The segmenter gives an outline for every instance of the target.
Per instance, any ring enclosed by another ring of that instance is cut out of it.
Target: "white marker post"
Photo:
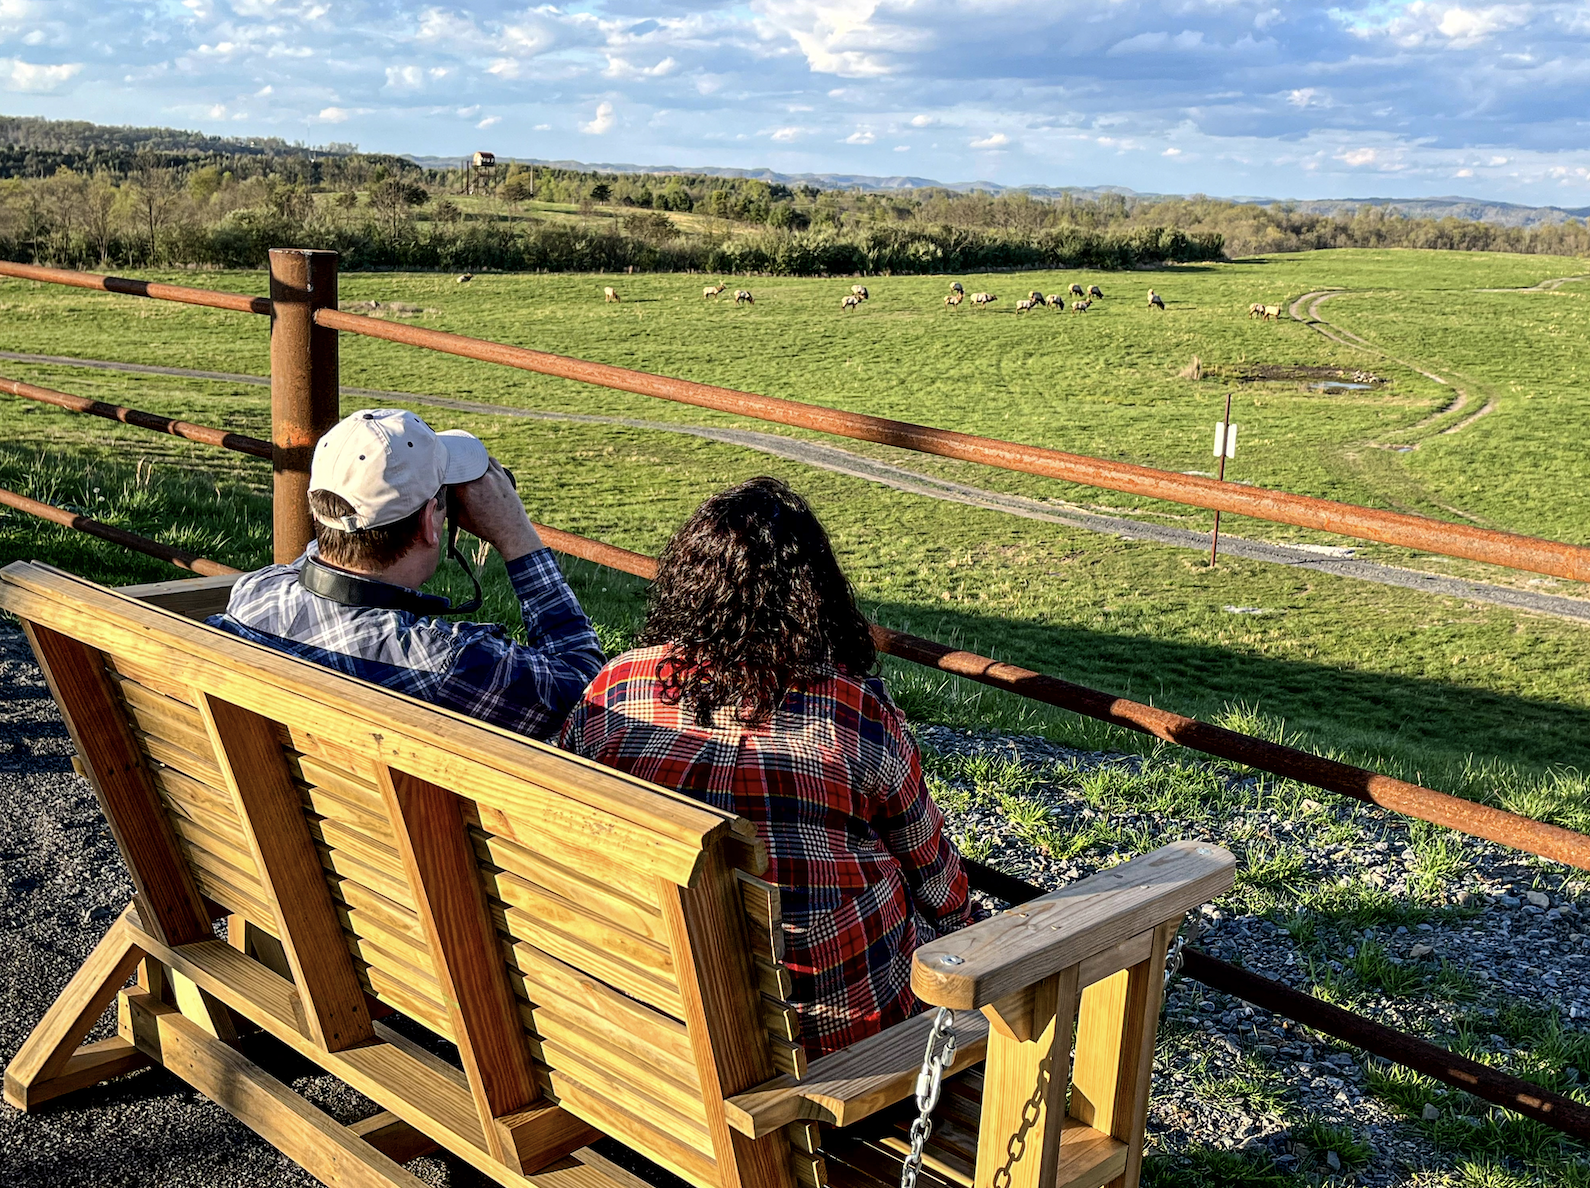
[[[1231,423],[1231,407],[1232,395],[1228,392],[1224,421],[1216,423],[1213,453],[1219,460],[1218,475],[1219,481],[1223,482],[1226,460],[1235,456],[1237,426]],[[1220,519],[1220,511],[1216,508],[1209,566],[1215,567],[1217,554]]]

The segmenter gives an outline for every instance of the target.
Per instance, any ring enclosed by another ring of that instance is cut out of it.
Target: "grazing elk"
[[[1261,303],[1252,303],[1249,308],[1248,315],[1250,318],[1257,317],[1261,318],[1265,316],[1266,306]]]
[[[863,301],[869,300],[869,294],[867,288],[863,285],[858,284],[851,287],[851,294]]]
[[[971,299],[974,305],[979,306],[983,306],[997,301],[997,296],[984,292],[973,293]]]
[[[964,299],[964,294],[961,292],[953,292],[945,296],[944,303],[946,307],[958,307]]]
[[[1035,303],[1032,297],[1019,300],[1016,304],[1015,309],[1018,314],[1022,312],[1029,311],[1033,308]]]
[[[963,296],[965,295],[963,285],[958,281],[952,282],[950,287],[953,293]]]
[[[1104,296],[1101,289],[1098,285],[1094,284],[1089,286],[1088,291],[1088,295],[1090,299],[1102,299]]]
[[[1275,306],[1267,305],[1263,307],[1263,317],[1267,320],[1274,320],[1280,318],[1282,311],[1282,307],[1277,305]]]
[[[610,286],[604,288],[604,303],[617,303],[621,300],[615,288]]]
[[[754,298],[750,291],[746,290],[737,290],[735,293],[735,301],[736,305],[744,303],[754,305]]]
[[[849,294],[842,298],[841,307],[842,310],[854,310],[858,309],[863,299],[859,296],[855,294]]]
[[[720,282],[714,286],[708,286],[703,289],[703,298],[716,298],[728,288],[725,282]]]
[[[461,284],[471,282],[474,276],[468,272],[460,275],[456,278],[456,282]]]
[[[1043,305],[1047,302],[1044,294],[1037,290],[1029,291],[1028,299],[1034,306]]]
[[[1086,296],[1083,287],[1077,283],[1072,283],[1069,287],[1069,293],[1073,296],[1080,299]]]
[[[1152,308],[1156,307],[1162,311],[1166,309],[1163,299],[1151,288],[1148,293],[1148,306]]]
[[[1071,308],[1073,313],[1084,313],[1091,307],[1092,299],[1073,302]]]

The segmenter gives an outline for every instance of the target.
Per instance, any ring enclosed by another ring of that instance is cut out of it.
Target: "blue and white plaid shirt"
[[[537,739],[552,736],[605,661],[594,631],[549,550],[542,548],[508,564],[507,570],[520,604],[529,644],[518,644],[497,624],[446,621],[401,610],[346,606],[308,591],[299,581],[299,569],[316,545],[290,565],[272,565],[238,578],[225,611],[207,622],[240,637]]]

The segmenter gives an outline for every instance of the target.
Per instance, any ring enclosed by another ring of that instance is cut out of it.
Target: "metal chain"
[[[1201,916],[1189,916],[1184,921],[1167,953],[1164,977],[1164,986],[1167,991],[1174,976],[1180,973],[1184,964],[1184,950],[1188,944],[1195,943],[1207,930],[1207,926]]]
[[[953,1028],[954,1012],[941,1006],[937,1012],[927,1043],[923,1064],[916,1083],[915,1094],[919,1115],[910,1128],[910,1151],[902,1167],[900,1188],[915,1188],[923,1159],[924,1149],[933,1129],[931,1116],[939,1100],[944,1072],[952,1066],[956,1052],[957,1037]]]

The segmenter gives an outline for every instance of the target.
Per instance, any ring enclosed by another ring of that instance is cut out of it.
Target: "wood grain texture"
[[[135,598],[191,619],[200,620],[225,611],[232,588],[240,575],[229,574],[181,579],[119,587],[117,592],[124,596]]]
[[[756,1138],[804,1117],[845,1128],[912,1095],[932,1021],[932,1014],[917,1015],[848,1048],[811,1062],[805,1080],[781,1076],[729,1099],[726,1114],[736,1130]],[[956,1016],[958,1043],[952,1074],[968,1068],[984,1059],[989,1029],[987,1020],[977,1012]]]
[[[1050,1188],[1055,1185],[1070,1069],[1071,1041],[1078,1000],[1077,970],[1074,966],[1044,980],[1023,994],[1024,1001],[1006,1008],[1019,1010],[1023,1016],[1016,1026],[993,1025],[987,1047],[975,1179],[977,1188]]]
[[[313,840],[309,834],[293,777],[282,758],[275,723],[205,692],[199,707],[245,832],[264,895],[275,912],[277,934],[296,983],[312,1039],[331,1052],[375,1040],[358,974],[353,967]]]
[[[172,684],[200,687],[255,712],[318,734],[360,755],[391,764],[444,787],[468,787],[473,798],[546,832],[574,868],[615,855],[635,873],[689,885],[707,841],[732,834],[734,818],[689,798],[456,714],[335,674],[323,668],[241,640],[45,566],[14,562],[0,574],[0,607],[73,638],[88,639],[133,666],[162,672]]]
[[[100,651],[70,636],[24,619],[23,625],[43,673],[61,712],[142,903],[144,924],[159,938],[177,944],[206,939],[212,935],[210,918],[200,899],[199,891],[183,863],[142,756],[126,722],[125,713]]]
[[[137,1045],[146,1055],[227,1110],[325,1184],[340,1188],[423,1188],[422,1181],[231,1048],[213,1038],[178,1011],[138,991],[123,995]]]
[[[745,942],[744,909],[737,879],[718,848],[707,851],[697,885],[687,888],[659,885],[684,1000],[686,1022],[694,1048],[722,1188],[795,1188],[788,1141],[777,1127],[757,1138],[730,1127],[725,1108],[726,1099],[766,1081],[773,1070],[759,1016],[754,980]]]
[[[915,951],[911,984],[921,1001],[958,1010],[978,1008],[1079,963],[1225,892],[1233,885],[1235,860],[1229,852],[1211,844],[1186,841],[1174,843],[939,939]]]
[[[349,1125],[348,1130],[396,1162],[403,1163],[440,1150],[437,1143],[388,1111],[382,1110],[371,1116]]]
[[[1120,1176],[1112,1182],[1113,1188],[1138,1188],[1141,1173],[1148,1101],[1151,1084],[1154,1050],[1164,986],[1163,974],[1167,950],[1180,924],[1180,917],[1156,928],[1149,958],[1129,970],[1122,1048],[1122,1071],[1118,1080],[1112,1136],[1127,1144],[1126,1162]]]
[[[515,1170],[530,1171],[553,1144],[530,1132],[569,1133],[560,1114],[538,1110],[529,1125],[514,1130],[517,1147],[493,1120],[525,1111],[539,1096],[522,1027],[457,795],[404,772],[381,768],[379,782],[447,1002],[454,1033],[490,1151]],[[521,1165],[521,1154],[533,1162]]]
[[[64,1073],[79,1044],[145,956],[134,940],[124,917],[119,917],[56,998],[4,1071],[4,1097],[13,1107],[24,1111],[67,1090],[49,1091],[50,1082]]]

